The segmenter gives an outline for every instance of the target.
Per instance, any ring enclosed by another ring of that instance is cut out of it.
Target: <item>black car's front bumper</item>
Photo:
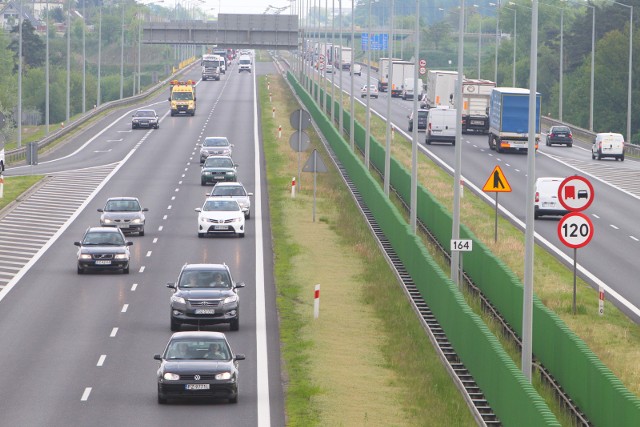
[[[233,380],[223,381],[212,380],[188,381],[176,381],[160,380],[158,383],[158,395],[160,399],[201,399],[205,398],[214,399],[233,399],[237,397],[238,393],[238,386],[235,377]],[[196,384],[199,386],[208,385],[209,389],[203,389],[191,390],[187,389],[187,385],[191,385]]]

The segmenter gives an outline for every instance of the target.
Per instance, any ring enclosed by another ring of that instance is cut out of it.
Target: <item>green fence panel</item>
[[[419,239],[411,231],[402,216],[382,192],[381,188],[348,145],[304,89],[300,87],[294,77],[289,73],[289,80],[308,109],[353,181],[371,212],[407,268],[417,286],[436,315],[459,355],[482,389],[495,412],[505,425],[559,425],[545,403],[526,380],[481,320],[470,310],[459,291],[439,268],[430,256]],[[350,118],[345,117],[346,124]]]

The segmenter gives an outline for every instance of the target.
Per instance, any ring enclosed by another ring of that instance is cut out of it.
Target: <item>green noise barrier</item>
[[[461,360],[473,376],[497,416],[504,425],[523,426],[547,426],[560,425],[544,401],[522,374],[480,318],[469,308],[459,290],[442,271],[432,258],[418,237],[414,235],[400,213],[384,194],[375,180],[307,91],[297,81],[290,72],[288,80],[314,119],[317,125],[348,172],[350,178],[357,187],[365,202],[397,253],[426,301],[445,331]],[[365,137],[361,126],[357,125],[356,134],[359,146]],[[380,158],[379,149],[372,150],[372,160]],[[344,114],[345,126],[349,126],[348,114]],[[330,100],[326,105],[332,105]]]
[[[594,426],[640,426],[640,399],[627,390],[622,383],[597,357],[580,338],[573,333],[559,317],[534,296],[533,315],[533,354],[553,376]],[[464,268],[466,273],[497,309],[510,326],[522,337],[523,285],[515,274],[498,258],[466,227],[461,225],[460,238],[473,240],[474,251],[464,253]],[[417,216],[429,229],[444,248],[448,248],[451,237],[452,219],[450,212],[443,206],[420,184],[417,190]],[[302,89],[290,73],[289,80],[296,88],[310,110],[315,109],[314,118],[335,151],[340,153],[339,157],[343,162],[343,156],[352,156],[359,162],[334,128],[327,117],[307,94],[302,95]],[[433,283],[418,285],[425,272],[416,273],[409,268],[414,253],[401,251],[393,239],[394,248],[404,263],[422,294],[445,328],[444,316],[452,315],[448,310],[436,305],[428,297],[433,291]],[[410,173],[392,157],[390,172],[390,183],[406,204],[410,200],[411,178]],[[371,165],[384,172],[385,147],[372,137],[369,148]],[[356,121],[354,131],[355,143],[363,153],[366,136],[364,127]],[[350,114],[344,110],[345,131],[349,131]],[[376,196],[386,202],[386,198],[375,181],[373,186],[379,190]],[[458,352],[457,343],[464,346],[466,342],[459,342],[460,335],[451,340]],[[386,236],[396,236],[395,230],[391,231],[383,227]],[[469,353],[472,358],[480,358],[479,352]],[[468,339],[469,332],[460,331],[461,335]],[[464,359],[465,366],[469,366],[474,362]],[[367,192],[373,193],[373,189],[367,188]],[[371,209],[371,203],[367,198],[367,203]],[[362,194],[366,193],[358,186]]]

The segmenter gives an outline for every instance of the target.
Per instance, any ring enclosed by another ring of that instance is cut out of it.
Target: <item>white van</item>
[[[596,159],[600,160],[605,157],[612,157],[624,162],[624,144],[625,146],[624,137],[618,133],[597,133],[592,148],[592,159]]]
[[[541,216],[547,215],[562,216],[570,212],[562,206],[558,197],[558,190],[560,185],[564,180],[566,178],[554,177],[541,177],[536,180],[535,185],[534,218],[537,219]]]
[[[352,68],[350,72],[350,74],[361,76],[361,72],[362,68],[360,64],[354,63]]]
[[[455,146],[456,131],[457,127],[456,110],[445,106],[440,106],[428,110],[425,142],[428,146],[433,142],[448,142]]]
[[[249,55],[241,55],[239,59],[238,72],[247,71],[250,73],[252,72],[252,63],[251,56]]]

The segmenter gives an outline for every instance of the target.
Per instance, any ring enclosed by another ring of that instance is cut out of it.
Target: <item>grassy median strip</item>
[[[0,200],[0,210],[4,208],[17,199],[26,191],[43,178],[43,176],[35,175],[33,176],[7,177],[3,177],[3,196]]]
[[[318,149],[330,171],[317,176],[315,223],[312,217],[313,195],[313,174],[303,173],[296,197],[291,198],[291,178],[297,174],[298,155],[289,148],[288,140],[293,131],[289,125],[289,114],[299,107],[281,76],[275,75],[266,80],[263,76],[259,80],[264,148],[266,158],[275,263],[275,269],[282,342],[283,372],[286,394],[287,424],[293,426],[352,426],[476,425],[468,408],[443,367],[351,197],[326,155],[315,131],[308,129],[312,147]],[[321,284],[320,317],[313,319],[313,293],[315,284]],[[301,155],[303,163],[310,157],[311,149]],[[278,138],[278,126],[283,126],[282,138]],[[279,113],[272,119],[272,107]]]

